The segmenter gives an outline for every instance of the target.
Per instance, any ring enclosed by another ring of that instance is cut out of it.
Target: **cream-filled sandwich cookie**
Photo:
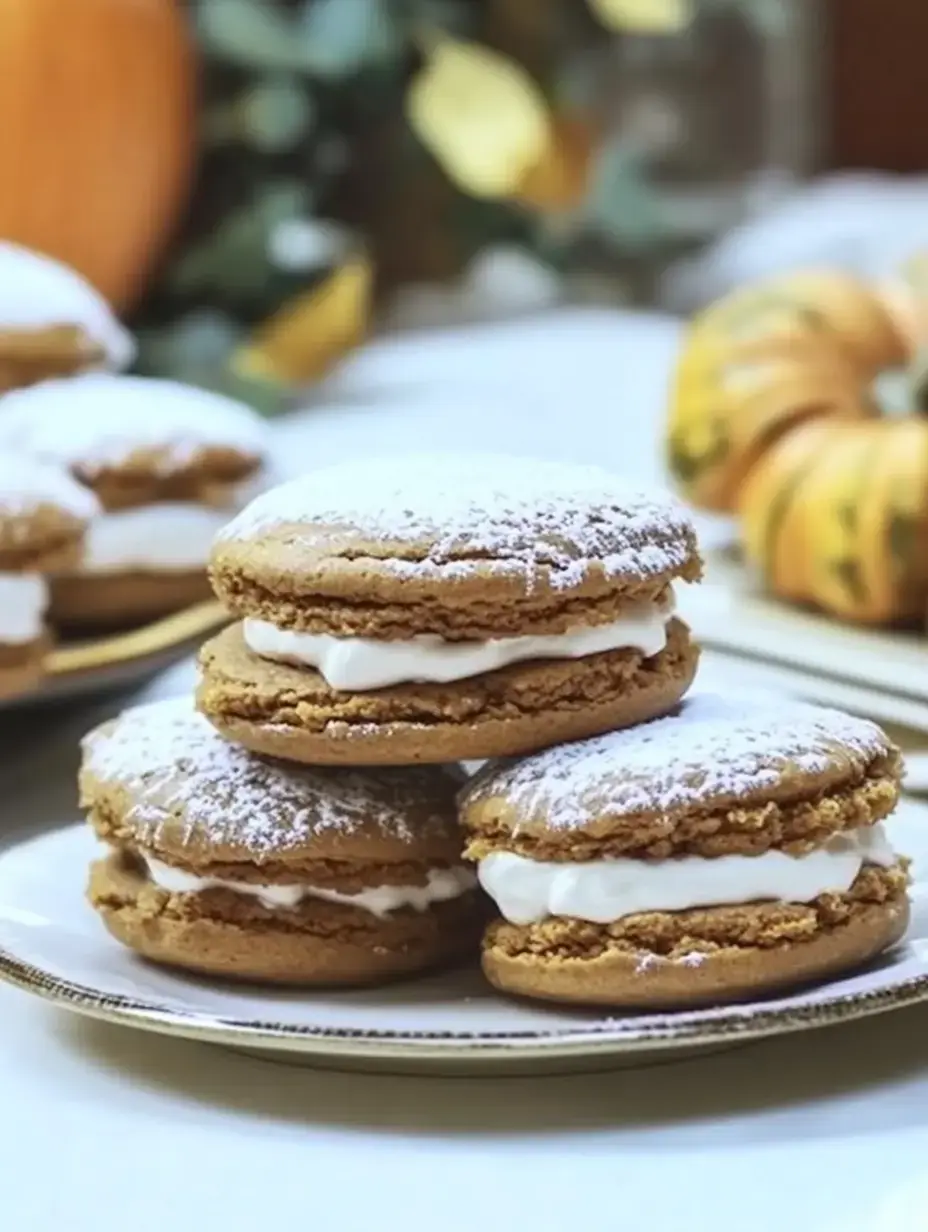
[[[79,791],[93,829],[110,852],[92,867],[89,898],[113,936],[149,959],[197,971],[238,978],[304,984],[368,984],[423,971],[477,952],[482,916],[475,874],[463,861],[454,805],[460,775],[437,767],[364,771],[296,767],[260,758],[223,740],[185,697],[138,707],[95,730],[84,741]]]
[[[198,705],[223,734],[259,752],[310,763],[399,764],[454,761],[517,753],[652,718],[674,706],[691,682],[698,656],[686,627],[673,613],[673,581],[699,578],[700,562],[691,522],[671,500],[629,489],[606,471],[508,457],[427,455],[360,461],[317,472],[260,496],[220,534],[210,562],[214,589],[240,621],[204,647]]]
[[[70,380],[48,381],[0,399],[0,448],[15,448],[67,468],[73,476],[96,493],[103,510],[89,530],[84,558],[79,568],[56,576],[52,583],[52,615],[64,625],[122,625],[160,616],[209,596],[205,564],[214,535],[252,495],[266,458],[266,426],[251,409],[226,397],[172,381],[90,373]]]
[[[42,674],[44,658],[51,642],[45,619],[49,596],[45,573],[70,565],[80,558],[86,526],[98,510],[95,497],[60,470],[26,457],[0,453],[0,696],[7,697],[30,688]]]
[[[828,709],[754,699],[731,700],[706,694],[686,699],[677,713],[633,729],[549,750],[521,761],[485,767],[465,788],[460,804],[470,857],[501,918],[490,925],[483,944],[483,970],[501,990],[532,997],[645,1009],[749,998],[830,976],[869,960],[903,936],[908,920],[906,861],[894,852],[881,823],[897,802],[901,769],[899,753],[876,725]]]
[[[130,334],[120,325],[103,297],[76,271],[46,256],[7,241],[0,241],[0,391],[10,390],[50,378],[69,375],[93,368],[123,369],[133,361],[136,347]]]

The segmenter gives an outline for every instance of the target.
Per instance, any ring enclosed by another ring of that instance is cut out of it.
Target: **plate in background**
[[[587,1011],[506,999],[485,984],[475,969],[393,984],[382,989],[350,991],[281,991],[185,976],[144,962],[112,940],[83,899],[86,870],[99,848],[87,826],[73,826],[13,847],[0,856],[0,977],[65,1009],[121,1025],[193,1039],[319,1067],[405,1073],[546,1073],[597,1069],[675,1059],[693,1052],[727,1047],[764,1037],[844,1022],[928,1000],[928,807],[906,800],[889,824],[896,846],[915,857],[912,925],[905,941],[869,968],[791,995],[737,1006],[656,1014]]]
[[[228,619],[223,607],[216,601],[210,599],[136,629],[58,646],[48,656],[45,677],[32,691],[0,701],[0,710],[68,700],[125,687],[144,680],[187,654]]]
[[[781,602],[760,592],[750,574],[731,552],[709,552],[705,580],[698,586],[680,587],[678,607],[699,641],[708,648],[749,660],[772,671],[779,670],[795,684],[802,684],[801,694],[811,700],[865,713],[878,720],[928,732],[928,633],[864,628]]]

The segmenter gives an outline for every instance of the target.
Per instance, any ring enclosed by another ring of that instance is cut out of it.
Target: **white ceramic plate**
[[[72,826],[12,848],[0,857],[0,977],[69,1009],[109,1021],[328,1067],[407,1072],[550,1072],[635,1063],[858,1018],[928,999],[928,807],[907,801],[890,824],[897,847],[915,856],[914,919],[906,942],[868,970],[788,997],[732,1007],[654,1015],[617,1015],[561,1009],[504,999],[493,992],[474,969],[413,981],[373,991],[311,993],[281,992],[189,978],[142,962],[110,939],[82,898],[86,867],[95,854],[95,841],[84,826]]]
[[[928,729],[928,639],[923,631],[904,632],[857,626],[782,602],[763,593],[754,577],[732,550],[708,552],[706,577],[701,585],[682,588],[678,607],[698,640],[706,647],[790,671],[806,682],[800,692],[823,702],[859,709],[862,704],[899,713],[897,721],[922,730]]]

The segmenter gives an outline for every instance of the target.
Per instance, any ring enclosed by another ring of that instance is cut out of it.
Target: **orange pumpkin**
[[[922,351],[928,338],[928,252],[921,251],[912,255],[894,275],[877,288],[877,293],[906,342],[911,355]]]
[[[124,308],[137,296],[184,203],[193,161],[195,88],[194,58],[182,6],[174,0],[0,0],[0,236],[53,256],[80,271],[114,304]]]
[[[695,505],[739,514],[745,554],[773,593],[787,600],[812,605],[846,619],[875,624],[922,619],[928,604],[928,418],[916,414],[883,417],[870,385],[876,375],[914,358],[928,322],[928,266],[884,288],[867,286],[840,272],[800,274],[741,289],[708,309],[691,325],[678,366],[668,434],[669,460],[680,485]]]
[[[921,619],[928,603],[928,419],[912,417],[851,422],[821,419],[797,426],[775,443],[752,469],[740,493],[739,506],[746,557],[758,567],[773,592],[786,599],[819,607],[844,619],[873,624]]]
[[[887,306],[867,286],[840,272],[812,271],[741,288],[706,309],[690,326],[679,362],[671,404],[668,443],[668,462],[686,495],[698,506],[724,512],[734,511],[741,483],[761,452],[792,426],[811,417],[862,418],[874,414],[868,383],[879,370],[905,362],[907,347]]]

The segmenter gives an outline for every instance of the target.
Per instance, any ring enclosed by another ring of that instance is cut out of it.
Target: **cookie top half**
[[[57,568],[78,554],[87,523],[99,511],[95,496],[56,467],[5,451],[0,453],[0,571],[43,571]]]
[[[640,726],[548,750],[516,762],[489,765],[462,791],[461,814],[475,857],[494,849],[514,850],[541,859],[583,860],[622,854],[659,858],[673,854],[752,854],[774,847],[810,847],[837,831],[871,824],[888,814],[896,803],[901,775],[901,755],[882,730],[873,723],[832,710],[760,696],[726,697],[705,693],[685,699],[674,714]]]
[[[49,330],[70,329],[78,331],[88,349],[87,359],[113,369],[128,367],[136,355],[136,346],[131,334],[117,321],[105,299],[89,282],[73,269],[45,255],[5,240],[0,240],[0,337],[7,339]]]
[[[460,862],[461,840],[456,821],[455,798],[460,776],[439,768],[389,769],[375,772],[302,767],[261,758],[225,741],[195,710],[189,696],[136,707],[89,733],[82,742],[81,799],[99,836],[109,842],[194,868],[233,864],[294,867],[309,861],[330,860],[389,864],[411,862]]]
[[[218,394],[170,380],[90,372],[74,378],[48,381],[6,395],[0,420],[0,449],[14,449],[67,469],[75,478],[97,490],[108,504],[118,505],[120,493],[140,498],[195,498],[212,485],[233,484],[252,475],[262,463],[267,447],[265,424],[248,406]]]
[[[359,460],[312,473],[261,495],[224,530],[214,548],[211,573],[218,593],[237,613],[264,617],[281,626],[352,633],[360,629],[328,621],[326,605],[343,605],[338,617],[344,622],[346,607],[395,606],[406,632],[437,631],[428,614],[456,608],[469,611],[469,635],[497,631],[500,611],[515,603],[519,611],[560,612],[570,624],[570,604],[612,596],[655,597],[675,578],[697,579],[701,565],[689,515],[669,497],[636,491],[602,469],[503,456],[435,454]]]

